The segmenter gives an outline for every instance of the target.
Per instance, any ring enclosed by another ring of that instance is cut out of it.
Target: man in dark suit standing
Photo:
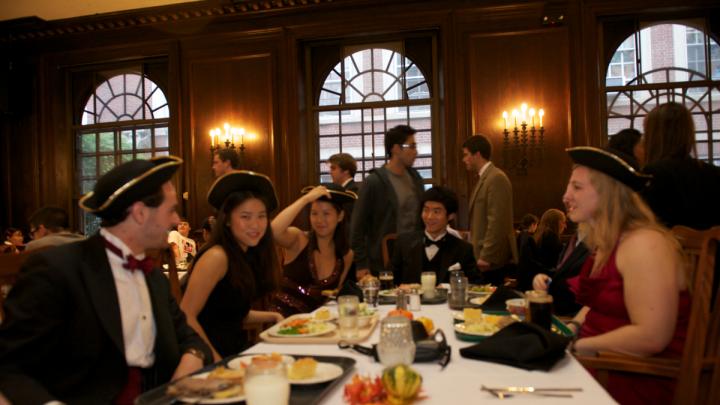
[[[471,244],[447,232],[448,223],[457,215],[458,201],[456,194],[451,190],[445,187],[435,186],[425,192],[421,198],[422,210],[421,216],[426,229],[419,231],[413,231],[399,234],[394,246],[391,268],[394,274],[394,280],[398,283],[420,283],[422,271],[435,271],[437,283],[448,282],[449,276],[448,268],[457,263],[472,282],[478,281],[479,276]]]
[[[358,184],[354,181],[354,177],[357,171],[357,163],[351,154],[344,153],[338,153],[329,157],[328,161],[331,178],[333,183],[343,187],[345,191],[351,191],[357,195],[359,192]],[[350,222],[352,217],[352,213],[355,201],[354,200],[343,205],[345,216],[348,220],[349,225],[347,227],[349,237],[351,226]]]
[[[64,245],[39,252],[28,259],[6,302],[7,319],[0,328],[0,391],[13,403],[47,403],[55,400],[75,404],[131,404],[142,391],[199,369],[211,359],[209,349],[202,340],[186,323],[184,315],[170,293],[168,280],[145,254],[147,250],[167,247],[167,231],[178,222],[176,190],[169,180],[182,162],[179,158],[168,156],[149,160],[135,160],[116,167],[100,178],[93,191],[81,199],[80,207],[102,218],[102,227],[98,233],[84,241]]]
[[[491,162],[491,145],[487,138],[482,135],[474,135],[463,142],[463,160],[468,170],[478,173],[479,178],[469,202],[470,229],[473,247],[478,267],[483,273],[485,281],[498,285],[503,285],[504,277],[509,274],[518,261],[518,257],[515,233],[513,227],[513,203],[512,186],[506,174]]]

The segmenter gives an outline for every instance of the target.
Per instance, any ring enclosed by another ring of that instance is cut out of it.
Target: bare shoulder
[[[623,273],[627,269],[633,269],[634,272],[641,271],[647,271],[651,273],[655,273],[666,270],[669,274],[679,268],[680,268],[679,257],[670,237],[659,229],[643,228],[628,232],[624,234],[618,249],[616,258],[619,270]]]
[[[215,245],[206,251],[199,259],[194,270],[197,271],[220,270],[224,272],[228,264],[228,257],[224,249],[220,245]]]
[[[658,229],[646,228],[635,229],[624,234],[618,250],[627,250],[642,249],[642,251],[649,250],[672,248],[672,243],[667,235]]]

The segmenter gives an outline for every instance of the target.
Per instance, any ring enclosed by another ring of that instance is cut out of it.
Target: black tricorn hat
[[[278,199],[272,182],[269,177],[263,174],[244,170],[234,170],[218,178],[211,187],[208,193],[208,203],[219,211],[227,196],[233,192],[247,190],[256,192],[265,198],[268,205],[266,208],[269,213],[275,210],[278,205]]]
[[[102,218],[110,218],[121,213],[132,204],[158,191],[163,184],[168,181],[183,162],[180,158],[173,156],[161,156],[146,160],[139,159],[124,163],[112,169],[99,178],[93,190],[82,197],[79,202],[79,206],[84,210]]]
[[[587,146],[580,146],[566,149],[573,161],[577,164],[585,166],[601,172],[624,184],[635,191],[641,191],[647,184],[652,176],[641,173],[634,169],[622,152],[613,150]]]
[[[357,194],[352,191],[346,190],[341,186],[334,183],[323,183],[319,184],[327,188],[331,196],[331,198],[324,196],[318,198],[318,200],[327,201],[333,202],[338,204],[343,205],[347,203],[354,202],[358,198]],[[301,190],[301,194],[306,194],[317,186],[306,186]]]

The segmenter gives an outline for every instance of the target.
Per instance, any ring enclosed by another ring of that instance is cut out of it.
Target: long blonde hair
[[[654,214],[643,200],[627,186],[599,171],[589,168],[589,181],[595,188],[598,194],[598,209],[595,214],[593,224],[587,223],[580,224],[580,232],[587,235],[584,241],[589,248],[596,253],[593,273],[607,263],[611,254],[623,233],[639,229],[651,229],[660,232],[668,241],[680,258],[680,246],[678,242],[668,230],[657,222]]]

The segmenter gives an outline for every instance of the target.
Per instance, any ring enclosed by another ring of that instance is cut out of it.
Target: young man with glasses
[[[69,226],[69,221],[67,212],[63,209],[58,207],[47,206],[41,208],[32,214],[29,219],[30,229],[30,236],[33,240],[26,245],[26,251],[30,251],[48,247],[57,246],[69,243],[80,241],[84,239],[82,235],[74,233],[68,230]]]
[[[381,245],[383,237],[388,234],[406,232],[422,229],[420,218],[420,199],[424,190],[422,178],[412,166],[418,153],[415,138],[415,129],[406,125],[397,125],[386,133],[384,142],[388,161],[383,167],[372,170],[366,179],[354,208],[352,220],[351,243],[355,255],[356,275],[359,279],[369,273],[377,275],[383,268]]]

